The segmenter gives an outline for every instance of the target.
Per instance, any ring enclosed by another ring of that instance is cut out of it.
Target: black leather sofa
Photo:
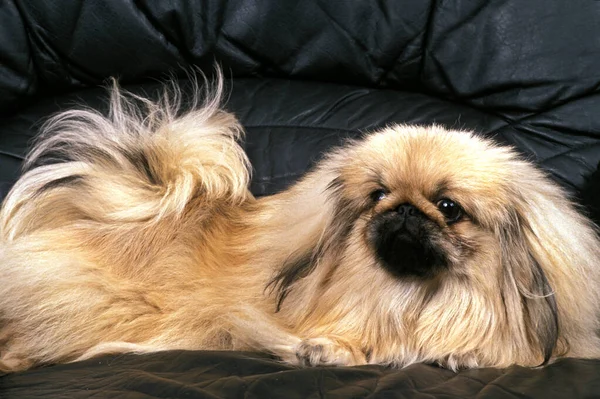
[[[577,197],[600,161],[600,1],[542,0],[515,1],[459,0],[304,0],[300,2],[276,0],[85,1],[81,0],[9,0],[0,2],[0,188],[4,196],[16,178],[31,139],[47,115],[82,104],[104,110],[106,92],[101,87],[108,77],[117,76],[126,88],[150,93],[167,74],[181,74],[194,66],[209,73],[215,60],[227,73],[230,94],[227,107],[238,115],[248,133],[244,144],[254,167],[252,192],[264,196],[283,189],[305,172],[322,153],[343,140],[394,122],[427,124],[436,123],[452,128],[470,129],[517,147],[525,156],[536,162]],[[400,370],[376,367],[296,369],[261,354],[200,351],[111,356],[0,377],[0,397],[13,398],[215,398],[219,397],[294,398],[314,397],[457,398],[569,398],[600,397],[600,360],[565,359],[542,369],[521,368],[468,370],[456,373],[429,365],[416,365]]]

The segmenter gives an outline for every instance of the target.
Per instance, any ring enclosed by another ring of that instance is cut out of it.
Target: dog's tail
[[[113,80],[108,116],[91,109],[66,111],[52,118],[45,124],[37,141],[25,162],[25,172],[6,198],[0,216],[0,235],[8,240],[37,229],[44,229],[79,220],[114,222],[156,221],[168,216],[182,215],[193,200],[195,204],[238,204],[248,198],[249,162],[243,150],[237,142],[242,134],[242,128],[234,116],[222,110],[223,76],[218,70],[217,77],[211,85],[204,79],[204,89],[194,80],[194,93],[188,100],[185,112],[182,92],[177,84],[166,85],[159,100],[153,101],[123,90]]]

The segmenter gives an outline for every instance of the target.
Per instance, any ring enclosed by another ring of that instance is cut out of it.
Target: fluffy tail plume
[[[183,109],[183,95],[176,83],[166,85],[159,100],[155,101],[120,89],[116,81],[112,82],[108,116],[91,109],[70,110],[57,115],[46,123],[25,163],[24,174],[6,198],[0,217],[0,231],[3,239],[13,239],[28,232],[79,220],[89,220],[105,222],[130,222],[159,220],[167,215],[176,217],[184,212],[191,200],[200,199],[201,203],[239,203],[248,198],[249,162],[244,152],[237,142],[242,134],[242,128],[234,116],[222,110],[223,77],[219,71],[213,84],[205,82],[203,90],[194,80],[194,92]]]

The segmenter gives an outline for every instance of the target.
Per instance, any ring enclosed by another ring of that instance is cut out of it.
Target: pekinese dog
[[[0,214],[0,369],[10,372],[48,364],[77,361],[105,353],[161,351],[175,349],[244,349],[266,351],[296,365],[355,365],[368,363],[404,366],[417,362],[432,362],[452,369],[476,367],[545,364],[560,356],[599,357],[600,242],[592,223],[581,215],[559,187],[512,150],[466,132],[446,130],[440,127],[393,126],[350,142],[328,154],[316,167],[290,189],[273,196],[256,199],[248,192],[249,161],[238,143],[243,131],[235,117],[221,109],[222,78],[198,96],[191,110],[183,110],[179,90],[172,86],[158,102],[112,87],[109,115],[86,109],[67,111],[49,120],[27,159],[24,174],[5,199]]]

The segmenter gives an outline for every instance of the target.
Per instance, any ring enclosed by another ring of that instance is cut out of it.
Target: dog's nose
[[[399,222],[400,232],[406,232],[412,235],[417,234],[419,230],[421,222],[421,218],[422,214],[420,210],[412,204],[408,203],[405,203],[400,205],[396,208],[397,220]]]
[[[400,205],[396,208],[397,213],[401,215],[402,215],[406,218],[417,215],[419,211],[416,207],[409,203],[405,203]]]

